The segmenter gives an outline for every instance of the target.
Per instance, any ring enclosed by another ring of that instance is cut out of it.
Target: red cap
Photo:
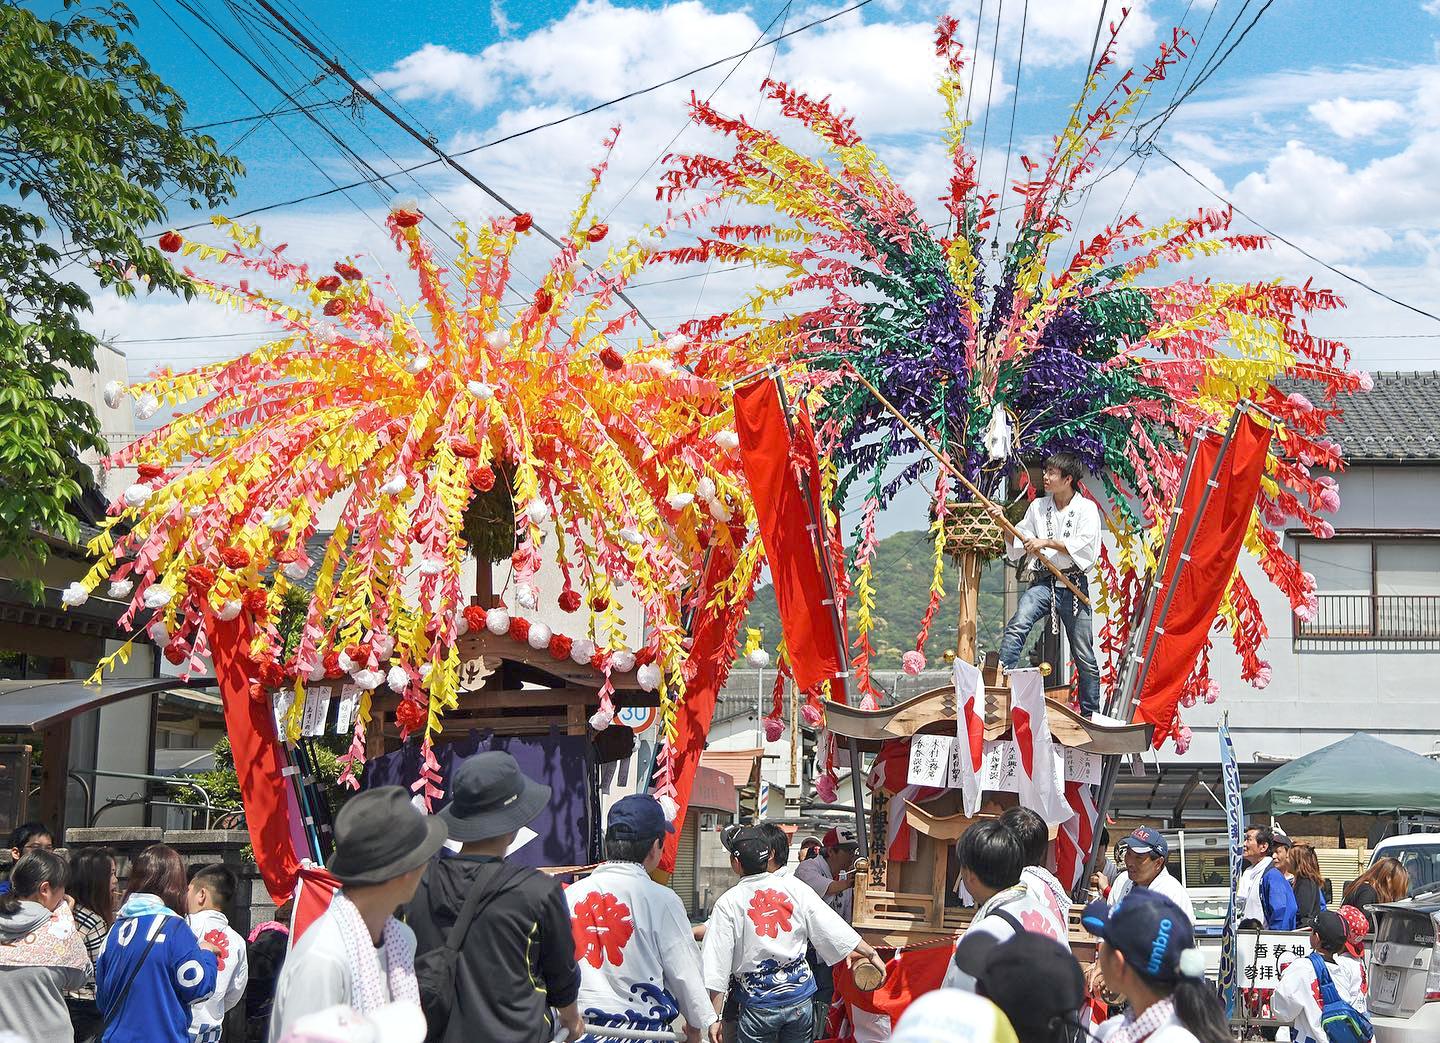
[[[833,849],[846,846],[859,846],[853,830],[840,827],[833,827],[824,834],[822,846],[827,849]]]

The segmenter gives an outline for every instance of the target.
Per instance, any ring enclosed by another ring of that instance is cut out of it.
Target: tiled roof
[[[1339,395],[1336,402],[1343,410],[1341,416],[1330,421],[1327,431],[1329,436],[1341,445],[1345,459],[1351,463],[1409,461],[1440,461],[1440,371],[1414,371],[1410,372],[1375,372],[1373,391]]]

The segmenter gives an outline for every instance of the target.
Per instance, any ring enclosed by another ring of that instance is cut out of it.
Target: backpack
[[[460,952],[469,929],[493,900],[506,891],[529,871],[525,866],[513,866],[500,862],[498,872],[486,872],[489,866],[482,867],[443,945],[417,957],[413,964],[427,1029],[425,1038],[428,1043],[433,1043],[443,1038],[455,1004],[457,990],[456,979]]]
[[[1313,953],[1308,957],[1316,974],[1322,1006],[1320,1022],[1329,1043],[1369,1043],[1374,1037],[1373,1026],[1368,1017],[1340,998],[1324,960],[1319,954]]]

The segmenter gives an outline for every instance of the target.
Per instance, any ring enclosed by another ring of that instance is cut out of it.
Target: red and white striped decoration
[[[1094,841],[1098,811],[1094,797],[1094,785],[1069,780],[1065,786],[1065,798],[1074,814],[1058,828],[1054,847],[1056,867],[1055,875],[1067,888],[1074,889],[1084,868],[1090,848]]]

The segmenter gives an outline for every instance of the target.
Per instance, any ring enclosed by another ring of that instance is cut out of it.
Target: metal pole
[[[850,665],[847,636],[841,626],[836,586],[830,568],[830,561],[824,538],[823,507],[813,502],[807,483],[801,482],[799,486],[810,518],[822,578],[831,610],[830,617],[837,645],[841,668],[838,678],[841,682],[847,705],[851,702]],[[851,738],[848,743],[851,765],[851,785],[854,808],[859,858],[868,860],[868,838],[864,816],[860,753],[857,739]],[[787,427],[793,437],[794,428],[789,400],[782,377],[777,374],[774,379]]]

